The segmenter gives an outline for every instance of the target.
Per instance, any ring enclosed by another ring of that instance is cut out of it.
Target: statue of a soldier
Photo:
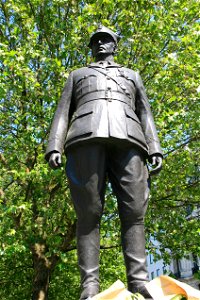
[[[134,71],[115,63],[113,57],[116,49],[119,36],[106,27],[102,26],[91,36],[89,46],[95,61],[87,66],[71,72],[66,83],[52,123],[48,146],[46,153],[46,158],[53,169],[60,167],[63,148],[67,158],[66,171],[70,187],[71,194],[77,217],[77,242],[78,260],[80,271],[82,292],[79,300],[87,299],[99,293],[99,260],[100,238],[99,232],[101,217],[103,212],[106,181],[108,179],[117,198],[119,215],[121,222],[121,233],[122,245],[127,273],[128,290],[134,293],[138,292],[148,299],[152,299],[144,286],[148,281],[148,276],[146,264],[144,226],[144,218],[147,207],[149,188],[149,176],[146,164],[147,159],[154,167],[154,173],[158,173],[162,166],[162,152],[148,101],[140,75]]]

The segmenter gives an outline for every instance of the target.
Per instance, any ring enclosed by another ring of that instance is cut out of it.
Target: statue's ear
[[[117,49],[117,45],[115,45],[113,49],[113,54],[112,52],[113,56],[115,54]]]

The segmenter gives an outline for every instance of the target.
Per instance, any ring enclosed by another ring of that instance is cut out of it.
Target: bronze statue
[[[149,188],[149,176],[146,163],[147,159],[154,167],[154,173],[158,173],[162,167],[162,152],[148,101],[140,75],[134,71],[115,63],[113,58],[119,38],[114,32],[101,25],[92,36],[89,43],[95,62],[71,72],[66,83],[53,120],[46,154],[46,158],[51,168],[58,168],[61,164],[61,156],[63,149],[67,157],[66,171],[70,187],[71,194],[77,217],[77,247],[82,289],[80,300],[86,299],[95,295],[99,292],[99,254],[100,242],[99,229],[104,203],[104,197],[107,177],[111,184],[118,201],[119,216],[121,221],[121,233],[122,245],[127,273],[128,290],[134,293],[138,292],[148,299],[152,299],[144,286],[148,281],[148,275],[146,265],[144,226],[144,218],[147,207]]]

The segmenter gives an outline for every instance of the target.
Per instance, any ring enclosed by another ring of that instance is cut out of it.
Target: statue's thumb
[[[60,155],[57,159],[57,162],[60,166],[61,164],[61,157]]]
[[[156,158],[154,157],[152,157],[152,162],[151,162],[154,167],[156,164]]]

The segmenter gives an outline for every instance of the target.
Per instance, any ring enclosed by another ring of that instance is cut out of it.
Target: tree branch
[[[192,137],[188,139],[173,149],[168,151],[168,152],[164,154],[164,157],[168,157],[167,156],[181,148],[182,148],[188,144],[194,141],[198,141],[200,137],[200,136],[197,135],[197,136]]]

